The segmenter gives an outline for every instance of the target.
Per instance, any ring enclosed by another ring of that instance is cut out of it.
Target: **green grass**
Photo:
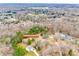
[[[17,56],[23,56],[27,53],[26,49],[22,46],[18,45],[15,50],[15,53],[13,53]]]

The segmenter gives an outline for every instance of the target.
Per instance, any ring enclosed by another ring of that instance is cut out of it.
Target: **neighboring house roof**
[[[38,35],[23,35],[23,38],[38,38],[40,36]]]

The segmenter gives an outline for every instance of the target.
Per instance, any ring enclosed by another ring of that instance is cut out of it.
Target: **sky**
[[[62,3],[75,4],[79,4],[79,0],[0,0],[0,3]]]

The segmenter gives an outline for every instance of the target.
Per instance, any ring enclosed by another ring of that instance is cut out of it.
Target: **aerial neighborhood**
[[[63,5],[63,7],[60,3],[59,5],[55,4],[26,4],[22,5],[18,4],[13,4],[9,6],[6,4],[2,6],[0,6],[0,55],[3,56],[79,56],[79,8],[77,4],[77,6],[75,5]]]

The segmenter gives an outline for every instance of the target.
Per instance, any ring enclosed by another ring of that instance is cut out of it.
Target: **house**
[[[72,40],[73,38],[73,37],[66,34],[60,33],[55,33],[54,38],[57,39],[69,40]]]

